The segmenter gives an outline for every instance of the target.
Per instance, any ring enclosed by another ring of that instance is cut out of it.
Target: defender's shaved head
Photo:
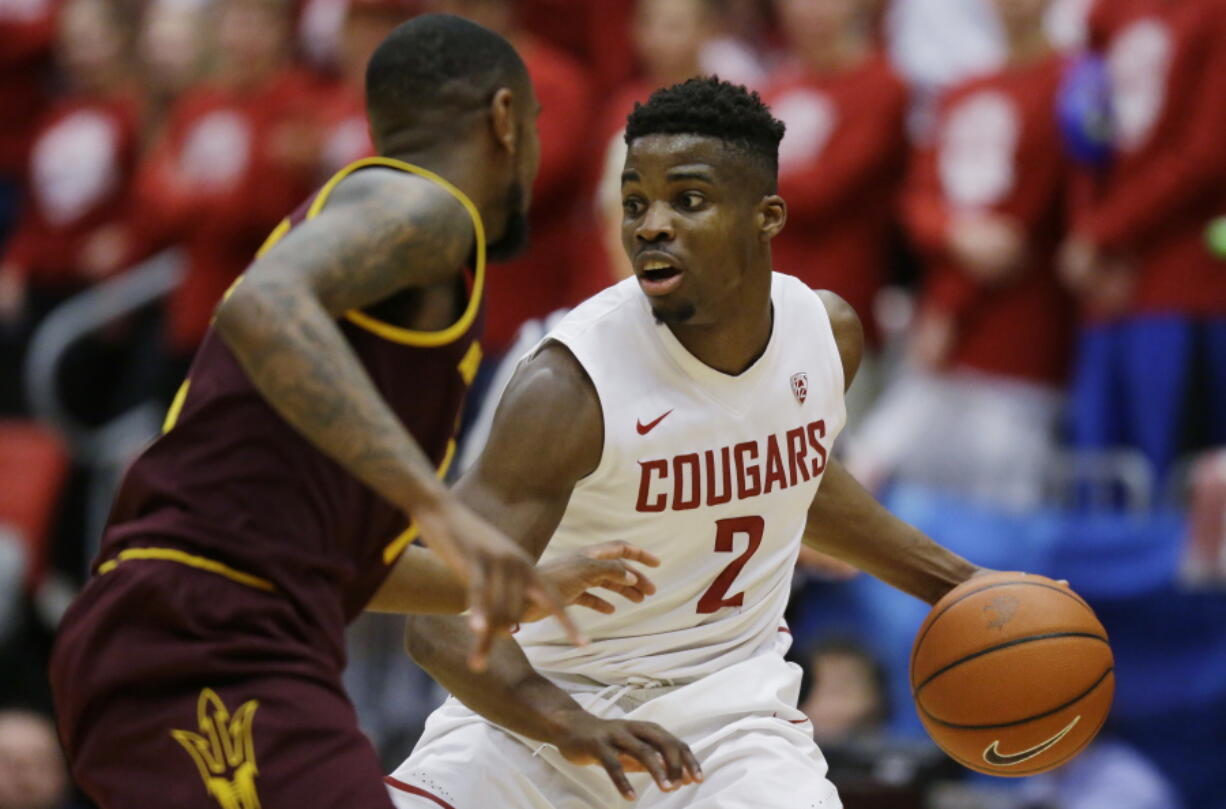
[[[442,119],[484,107],[501,86],[523,91],[530,86],[526,67],[512,45],[500,35],[461,17],[445,14],[426,14],[403,23],[390,34],[372,55],[366,73],[367,108],[374,136],[379,140],[398,130],[410,130],[422,124],[438,128]]]

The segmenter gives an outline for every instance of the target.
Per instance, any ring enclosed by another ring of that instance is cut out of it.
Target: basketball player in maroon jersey
[[[472,606],[478,667],[486,644],[525,614],[565,616],[552,578],[568,600],[609,609],[581,591],[596,583],[642,598],[651,585],[624,565],[623,559],[655,560],[622,544],[596,550],[599,559],[538,575],[529,556],[457,500],[440,482],[454,450],[453,433],[463,396],[479,364],[485,259],[511,253],[523,240],[528,191],[539,163],[535,98],[522,61],[505,39],[461,18],[429,14],[398,27],[372,56],[367,75],[368,115],[380,156],[345,168],[272,233],[255,262],[225,298],[166,419],[164,434],[133,463],[118,494],[91,580],[64,618],[50,668],[61,733],[76,780],[102,808],[160,806],[194,809],[390,807],[377,759],[341,687],[344,625],[364,610],[457,612]],[[598,757],[630,723],[587,722],[576,729],[572,750],[579,759]],[[655,746],[684,746],[656,729],[630,727]],[[436,555],[409,546],[419,535]]]

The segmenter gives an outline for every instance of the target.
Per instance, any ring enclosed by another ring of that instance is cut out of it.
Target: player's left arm
[[[894,516],[851,476],[840,462],[831,459],[817,493],[809,508],[804,537],[805,544],[853,565],[918,598],[933,604],[952,588],[979,572],[980,568],[942,547],[917,529]],[[863,351],[863,330],[859,319],[852,307],[835,294],[824,291],[818,293],[827,309],[844,368],[845,387],[849,387],[858,369]]]

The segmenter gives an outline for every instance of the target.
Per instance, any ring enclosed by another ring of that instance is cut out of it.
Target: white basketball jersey
[[[660,590],[638,605],[611,594],[618,612],[608,616],[581,609],[570,611],[592,642],[584,648],[573,647],[553,618],[523,627],[517,636],[536,668],[546,674],[582,676],[608,685],[643,678],[683,683],[776,647],[807,512],[823,474],[833,442],[845,423],[843,368],[825,307],[817,294],[795,277],[772,274],[773,330],[765,353],[748,369],[735,377],[712,369],[688,353],[666,325],[658,324],[634,277],[621,282],[576,307],[545,339],[562,343],[574,354],[594,383],[603,412],[604,438],[602,457],[596,470],[577,484],[561,522],[542,558],[547,561],[601,541],[622,539],[648,549],[662,560],[661,567],[647,571]]]

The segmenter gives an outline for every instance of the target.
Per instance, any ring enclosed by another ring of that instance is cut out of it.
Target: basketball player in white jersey
[[[783,617],[800,542],[844,560],[932,603],[978,570],[887,513],[831,457],[832,444],[845,423],[844,393],[861,360],[862,332],[858,317],[842,299],[771,271],[770,242],[786,221],[786,204],[775,192],[777,149],[784,128],[754,94],[714,79],[695,79],[658,92],[629,116],[623,194],[623,240],[636,274],[575,308],[521,363],[500,404],[486,449],[456,490],[467,504],[546,560],[597,540],[629,540],[659,557],[655,595],[611,613],[574,616],[592,643],[576,649],[553,618],[499,640],[484,674],[466,669],[467,629],[454,619],[414,618],[410,653],[456,696],[434,713],[414,753],[387,779],[391,796],[403,809],[570,809],[617,806],[618,795],[650,809],[836,809],[841,805],[805,717],[797,708],[800,669],[782,658],[791,641]],[[613,750],[639,752],[662,724],[690,746],[657,745],[650,776],[624,773],[607,750],[577,749],[572,733],[592,715],[631,721],[611,744]],[[611,779],[585,763],[604,763]]]

